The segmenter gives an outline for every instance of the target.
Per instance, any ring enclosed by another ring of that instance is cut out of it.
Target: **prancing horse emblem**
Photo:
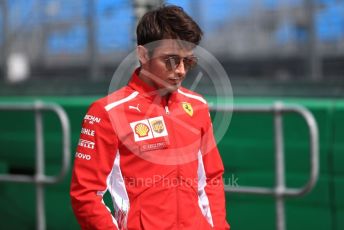
[[[182,106],[184,110],[189,116],[193,116],[193,109],[190,103],[186,102],[182,102]]]

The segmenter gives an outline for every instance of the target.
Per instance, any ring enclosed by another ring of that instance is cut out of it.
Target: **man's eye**
[[[171,56],[167,58],[171,61],[178,62],[180,58],[175,56]]]

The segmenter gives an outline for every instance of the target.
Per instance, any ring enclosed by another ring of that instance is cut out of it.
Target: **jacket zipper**
[[[179,212],[180,214],[179,207],[180,209],[179,205],[180,207],[179,202],[179,191],[180,177],[179,168],[179,164],[177,161],[177,179],[178,183],[176,187],[176,198],[177,214],[177,229],[180,229],[180,219]]]
[[[177,162],[177,169],[176,167],[177,173],[177,179],[178,183],[176,189],[177,206],[177,229],[180,229],[181,225],[180,227],[180,212],[179,208],[180,210],[179,193],[179,189],[181,181],[180,180],[180,173],[179,162]]]
[[[165,111],[168,116],[169,112],[170,114],[168,106],[166,104],[165,109]]]
[[[177,212],[176,221],[177,229],[181,228],[180,227],[180,222],[179,224],[180,219],[179,214],[179,193],[178,189],[179,191],[180,175],[179,169],[179,165],[177,162],[177,169],[176,167],[177,173],[177,179],[178,183],[175,189],[176,189],[176,200]],[[168,105],[165,105],[164,107],[166,115],[169,115],[170,113]]]

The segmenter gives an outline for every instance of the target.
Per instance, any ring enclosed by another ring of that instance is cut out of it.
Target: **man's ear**
[[[141,64],[146,64],[144,63],[148,62],[149,58],[148,51],[144,46],[140,45],[138,45],[137,48],[137,53],[139,60]]]

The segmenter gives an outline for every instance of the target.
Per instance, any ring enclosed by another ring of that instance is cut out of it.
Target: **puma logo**
[[[133,109],[139,111],[137,112],[141,112],[139,108],[139,103],[136,107],[134,106],[129,105],[129,109]]]

